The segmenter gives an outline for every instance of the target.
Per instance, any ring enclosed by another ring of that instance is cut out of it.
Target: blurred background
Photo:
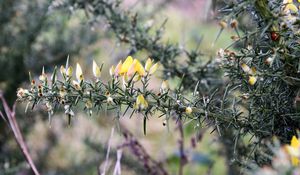
[[[54,8],[63,4],[64,0],[51,1],[47,0],[1,0],[0,6],[0,88],[11,106],[16,99],[16,91],[18,87],[29,87],[28,71],[36,78],[39,76],[44,65],[45,71],[50,75],[55,65],[59,66],[65,63],[68,56],[73,67],[78,61],[82,66],[86,78],[92,78],[91,66],[93,58],[99,64],[104,63],[102,78],[106,82],[109,78],[108,68],[127,56],[130,49],[128,45],[119,42],[110,30],[105,20],[91,21],[86,13],[82,10],[74,10],[71,5],[63,8]],[[91,117],[81,110],[76,111],[76,115],[70,126],[68,126],[67,119],[62,110],[56,110],[50,126],[48,120],[48,114],[38,107],[25,113],[24,111],[26,104],[17,103],[17,119],[29,148],[31,154],[40,172],[46,175],[67,174],[97,174],[103,167],[105,162],[108,162],[107,169],[107,174],[112,174],[117,156],[117,147],[124,142],[124,138],[118,128],[119,124],[128,129],[141,144],[153,159],[163,164],[170,174],[176,174],[178,170],[178,133],[175,123],[170,122],[169,127],[163,126],[163,119],[154,115],[149,119],[147,129],[147,135],[143,135],[143,118],[136,114],[130,119],[126,115],[117,122],[113,111],[95,111]],[[234,32],[229,29],[222,34],[215,45],[212,45],[220,29],[214,18],[217,13],[215,9],[216,3],[208,0],[123,0],[120,8],[131,13],[137,13],[146,25],[152,25],[157,29],[166,20],[163,42],[177,44],[183,48],[194,49],[201,40],[200,49],[208,57],[216,55],[217,49],[227,47],[231,42],[230,37]],[[196,135],[194,124],[186,123],[184,127],[185,141],[189,161],[184,170],[184,174],[226,174],[226,164],[222,155],[224,154],[218,140],[218,136],[209,129],[203,129]],[[17,144],[9,127],[0,119],[0,174],[32,174]],[[130,149],[124,148],[121,162],[122,174],[146,174],[142,162],[132,154]],[[156,79],[151,80],[150,87],[155,91],[159,90],[162,72],[160,70],[156,75]],[[105,161],[109,139],[111,143],[111,150],[108,161]],[[139,51],[135,57],[142,60],[146,59],[145,53]],[[200,141],[194,149],[188,149],[193,147],[193,140],[196,136]],[[112,138],[110,138],[112,128],[115,128]]]

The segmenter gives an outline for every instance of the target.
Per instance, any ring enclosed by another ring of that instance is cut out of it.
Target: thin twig
[[[112,126],[111,133],[108,143],[108,147],[106,155],[106,158],[104,164],[103,170],[102,173],[100,169],[101,174],[100,172],[99,174],[99,175],[102,174],[100,175],[105,175],[108,164],[108,161],[110,152],[111,144],[113,137],[114,131],[114,127],[113,128]]]
[[[117,158],[115,167],[113,175],[121,175],[121,161],[122,153],[122,149],[118,149],[117,152]]]
[[[143,165],[145,169],[149,175],[168,175],[167,171],[164,168],[161,162],[159,162],[155,160],[147,153],[145,149],[134,136],[133,136],[129,130],[127,130],[123,125],[122,127],[122,132],[125,139],[125,142],[119,146],[118,145],[118,149],[120,149],[126,147],[130,148],[130,150],[134,156],[138,158],[138,159]]]
[[[182,122],[183,121],[179,120],[177,121],[178,125],[178,128],[180,136],[179,141],[178,139],[179,147],[180,160],[179,169],[179,173],[177,174],[182,175],[183,175],[183,169],[187,162],[187,158],[184,151],[184,134]]]
[[[40,175],[29,153],[28,148],[25,142],[22,134],[17,123],[15,115],[16,103],[14,105],[12,109],[10,109],[4,97],[2,92],[0,92],[0,99],[1,99],[5,114],[6,114],[8,121],[9,126],[12,130],[15,138],[17,142],[20,147],[22,152],[31,168],[35,175]],[[4,117],[1,111],[1,115],[3,119]]]

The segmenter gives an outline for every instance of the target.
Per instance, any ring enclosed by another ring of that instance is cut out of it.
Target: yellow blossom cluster
[[[125,81],[127,81],[131,78],[133,78],[135,82],[141,79],[141,77],[145,77],[147,75],[152,75],[157,69],[159,65],[156,63],[154,64],[153,60],[149,58],[146,62],[144,67],[139,60],[135,59],[132,58],[132,56],[128,56],[124,62],[120,61],[119,62],[116,66],[112,66],[110,69],[110,75],[114,77],[117,77],[122,76]]]

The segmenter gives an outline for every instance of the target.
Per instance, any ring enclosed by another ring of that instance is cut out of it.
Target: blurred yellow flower
[[[256,83],[257,79],[255,76],[249,76],[249,78],[248,83],[252,86]]]
[[[284,10],[285,11],[299,12],[298,11],[298,9],[296,5],[294,3],[293,5],[293,0],[283,0],[283,4],[285,5]],[[299,3],[299,0],[298,1]]]
[[[99,67],[95,61],[94,59],[93,62],[93,73],[96,78],[100,78],[101,74],[101,71]]]
[[[299,160],[300,152],[299,147],[300,149],[300,143],[296,136],[293,136],[291,140],[291,141],[290,145],[287,145],[286,148],[287,151],[290,156],[291,156],[292,160],[291,160],[293,165],[296,166],[300,165],[299,164]]]

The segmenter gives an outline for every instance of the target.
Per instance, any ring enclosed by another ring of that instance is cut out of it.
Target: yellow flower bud
[[[91,109],[93,106],[92,101],[91,100],[87,100],[85,104],[85,106],[87,109]]]
[[[148,58],[145,64],[145,69],[148,73],[149,72],[151,67],[153,63],[151,59],[149,58]]]
[[[237,28],[238,24],[238,21],[235,19],[233,19],[230,24],[232,28]]]
[[[227,22],[223,20],[222,19],[219,23],[219,25],[222,29],[227,28]]]
[[[47,75],[45,73],[44,68],[43,66],[42,73],[39,77],[39,80],[44,82],[45,81],[47,80]]]
[[[94,59],[93,62],[93,73],[96,78],[100,78],[101,74],[100,68],[99,67],[95,61]]]
[[[67,77],[71,77],[73,73],[73,69],[71,65],[70,67],[67,68],[66,73]]]
[[[185,112],[187,114],[191,114],[193,111],[191,107],[186,107]]]
[[[111,67],[109,70],[109,72],[110,76],[114,76],[115,68],[116,67],[112,66]]]
[[[252,86],[256,83],[257,79],[255,76],[249,76],[249,78],[248,83]]]
[[[135,109],[141,110],[147,108],[148,108],[148,102],[147,102],[142,94],[138,95],[138,96],[136,100],[135,107]]]
[[[156,72],[157,68],[158,70],[159,65],[160,64],[156,63],[150,68],[149,73],[149,75],[151,75]]]
[[[114,75],[115,76],[119,76],[121,68],[122,68],[122,61],[119,61],[119,62],[115,68]]]
[[[274,56],[272,56],[268,57],[265,61],[265,64],[269,65],[273,65],[272,64],[275,58]]]
[[[169,89],[169,85],[167,80],[164,80],[161,85],[161,88],[160,89],[162,93],[168,92],[166,91]]]
[[[76,72],[76,77],[78,82],[84,81],[82,80],[84,79],[81,67],[79,63],[77,63]]]
[[[247,64],[243,63],[241,65],[242,70],[246,73],[250,73],[251,69],[250,68]]]
[[[65,76],[64,75],[66,74],[66,70],[63,65],[61,65],[60,70],[61,75]]]
[[[110,95],[108,96],[107,97],[107,102],[108,104],[112,104],[113,100],[113,99]]]

